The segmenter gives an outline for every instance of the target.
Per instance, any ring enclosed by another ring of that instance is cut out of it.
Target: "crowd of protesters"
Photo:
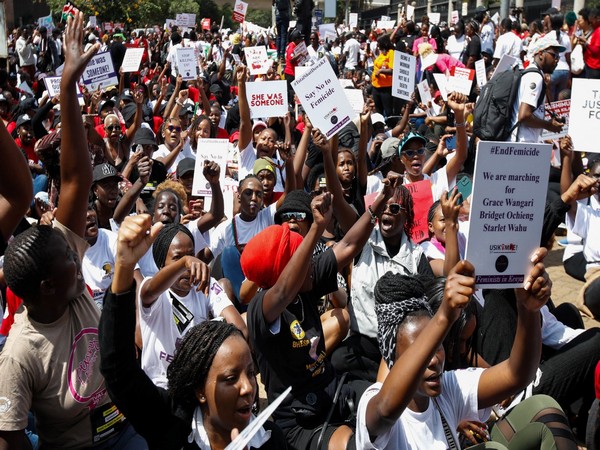
[[[529,23],[521,17],[493,19],[485,6],[451,24],[402,18],[394,30],[337,28],[336,35],[323,38],[304,16],[288,31],[290,7],[277,2],[277,30],[160,28],[104,33],[76,14],[52,30],[29,24],[10,33],[8,70],[0,70],[0,304],[4,313],[0,328],[0,449],[223,449],[254,422],[260,410],[292,388],[266,422],[256,429],[246,447],[270,449],[416,449],[509,448],[600,449],[600,328],[585,328],[581,314],[600,319],[600,157],[574,145],[569,135],[554,140],[547,160],[550,174],[542,231],[522,288],[475,290],[476,267],[465,259],[471,198],[458,191],[457,183],[473,177],[478,137],[476,107],[481,88],[474,81],[470,93],[443,92],[434,75],[451,76],[456,68],[474,69],[483,60],[489,79],[505,54],[515,56],[513,71],[523,70],[510,117],[509,141],[540,143],[543,130],[560,133],[565,123],[544,115],[545,104],[570,98],[573,78],[600,79],[600,8],[564,14],[552,7]],[[308,51],[303,66],[325,58],[346,87],[362,91],[365,108],[331,140],[315,127],[296,101],[292,84],[301,61],[294,49],[304,41]],[[543,263],[560,226],[565,229],[564,271],[585,283],[575,305],[552,296],[552,283]],[[287,79],[290,102],[286,116],[253,118],[247,85]],[[417,89],[409,102],[391,95],[397,51],[417,56],[416,79],[429,81],[431,101],[422,99]],[[110,53],[119,84],[90,89],[80,78],[94,54],[104,50]],[[265,45],[271,60],[266,75],[250,76],[243,48]],[[433,202],[426,216],[418,217],[409,184],[430,182]],[[199,74],[185,82],[178,66],[177,48],[194,47]],[[196,158],[209,138],[229,141],[218,161]],[[127,48],[145,48],[138,72],[121,71]],[[420,218],[428,223],[428,238],[416,244],[415,227]],[[44,78],[60,76],[60,94],[50,96]],[[193,189],[200,175],[211,196],[196,196]],[[266,400],[259,397],[258,383],[264,385]]]

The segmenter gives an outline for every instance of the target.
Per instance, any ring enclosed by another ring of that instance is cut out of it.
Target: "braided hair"
[[[432,317],[432,312],[428,304],[423,282],[417,277],[398,274],[388,272],[379,279],[375,286],[374,293],[376,302],[375,307],[378,324],[378,341],[380,351],[387,365],[391,369],[396,359],[397,336],[400,326],[410,317]]]
[[[428,212],[428,214],[427,219],[428,223],[432,223],[434,221],[436,212],[438,208],[440,205],[440,200],[436,200],[431,206]],[[430,238],[434,235],[433,234],[430,230],[429,232],[429,236]]]
[[[4,274],[7,284],[13,292],[27,303],[32,301],[39,293],[39,288],[42,281],[48,278],[52,266],[58,256],[52,252],[53,247],[48,245],[56,231],[50,226],[42,225],[30,228],[16,236],[7,247],[4,262]]]
[[[179,223],[173,224],[168,224],[161,229],[155,241],[152,246],[152,252],[154,260],[158,268],[160,269],[164,267],[169,248],[176,235],[181,232],[187,235],[191,240],[194,245],[194,238],[190,231],[183,225]]]
[[[405,186],[401,185],[396,188],[393,196],[396,201],[405,208],[406,212],[406,218],[404,224],[404,232],[407,237],[412,237],[412,232],[415,224],[414,220],[414,203],[410,192]]]
[[[225,340],[232,336],[238,336],[243,339],[242,332],[233,325],[220,321],[206,321],[194,327],[186,334],[176,352],[172,361],[167,370],[169,392],[175,404],[182,406],[189,413],[193,412],[198,403],[196,399],[196,393],[198,389],[204,386],[207,376],[216,354]]]

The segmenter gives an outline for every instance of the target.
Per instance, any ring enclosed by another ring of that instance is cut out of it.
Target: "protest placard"
[[[394,61],[392,85],[392,95],[401,99],[410,100],[415,87],[416,58],[412,56],[399,51],[394,51]]]
[[[435,25],[439,25],[441,18],[441,13],[435,13],[433,12],[428,14],[431,23]]]
[[[46,89],[50,98],[60,95],[60,90],[61,76],[56,76],[54,77],[45,77],[43,78]],[[76,84],[76,89],[78,101],[81,106],[85,105],[85,101],[82,94],[78,84]]]
[[[426,79],[423,80],[423,81],[417,84],[418,91],[421,99],[422,104],[428,105],[432,100],[431,92],[430,87]]]
[[[542,140],[552,140],[561,138],[569,134],[569,119],[571,104],[571,100],[563,100],[555,102],[545,105],[545,120],[550,121],[554,117],[564,120],[565,125],[560,133],[554,133],[544,129],[542,132]]]
[[[396,21],[394,20],[389,20],[383,21],[385,20],[379,20],[377,23],[377,28],[381,30],[392,30],[395,26]]]
[[[246,12],[249,4],[241,0],[236,0],[234,7],[233,14],[233,20],[240,23],[243,23],[245,19]]]
[[[569,122],[569,133],[572,138],[575,150],[589,152],[600,153],[600,139],[590,139],[593,131],[600,129],[600,80],[594,79],[574,78],[572,83],[571,104]]]
[[[321,38],[321,39],[328,40],[333,40],[337,38],[337,34],[334,23],[326,23],[328,24],[323,24],[319,25],[319,34]]]
[[[411,5],[407,5],[406,8],[406,14],[407,20],[410,20],[414,21],[415,19],[415,7]]]
[[[314,65],[308,68],[307,71],[293,81],[292,86],[314,127],[319,129],[329,139],[339,132],[351,119],[349,114],[351,107],[335,74],[327,58],[322,58]]]
[[[93,56],[85,69],[82,78],[83,82],[89,91],[93,92],[99,89],[100,86],[104,88],[118,85],[118,78],[114,68],[110,52],[106,51]]]
[[[126,49],[126,51],[121,68],[123,72],[137,72],[139,68],[144,52],[145,48],[139,48],[131,47]]]
[[[365,104],[363,92],[362,90],[345,88],[343,91],[347,98],[351,106],[354,113],[353,118],[357,117],[358,115],[362,113]]]
[[[544,214],[549,173],[548,160],[551,153],[551,144],[542,144],[479,141],[477,149],[471,203],[470,224],[465,257],[476,267],[476,284],[478,288],[507,288],[522,287],[526,276],[531,268],[530,254],[539,246]]]
[[[195,24],[196,18],[196,14],[187,13],[184,13],[180,14],[176,14],[176,20],[175,18],[176,23],[178,26],[187,27],[193,27]]]
[[[226,169],[228,154],[229,143],[228,139],[199,139],[196,154],[196,161],[192,189],[192,195],[197,196],[212,196],[212,192],[209,184],[203,174],[204,162],[206,160],[216,162],[220,168],[220,182],[223,183],[225,179]]]
[[[209,18],[203,18],[201,22],[201,26],[203,30],[208,31],[210,31],[211,25],[211,19]]]
[[[103,28],[106,33],[112,33],[112,32],[114,28],[112,23],[110,22],[104,22],[103,24]]]
[[[476,77],[477,83],[480,88],[484,86],[487,82],[487,73],[485,65],[485,59],[481,59],[475,62],[475,67]]]
[[[358,26],[358,13],[349,13],[349,22],[348,24],[350,29],[359,27]]]
[[[449,84],[447,87],[447,91],[452,92],[458,92],[466,95],[470,95],[471,90],[473,82],[475,75],[475,71],[467,68],[453,67],[453,74],[449,80]]]
[[[288,100],[287,83],[283,80],[276,81],[246,82],[246,95],[252,119],[253,118],[284,117],[288,110]]]
[[[38,22],[38,27],[46,27],[47,31],[47,36],[49,36],[54,28],[54,22],[53,24],[52,14],[50,14],[50,15],[42,17],[39,18],[37,22]]]
[[[263,46],[254,46],[252,47],[244,47],[245,54],[247,66],[249,69],[251,75],[257,75],[266,74],[270,66],[268,62],[268,58],[266,48]]]
[[[167,30],[171,30],[172,28],[177,26],[176,24],[176,20],[174,19],[167,19],[165,20],[164,29]]]
[[[191,80],[195,79],[198,75],[198,69],[196,56],[194,48],[190,47],[180,47],[176,49],[176,61],[178,74],[182,76],[183,80]]]
[[[460,18],[459,11],[457,10],[453,10],[451,13],[451,23],[452,25],[457,24]]]
[[[433,203],[433,195],[430,180],[423,180],[418,182],[406,184],[405,186],[410,192],[413,200],[414,222],[412,233],[412,239],[415,243],[419,243],[429,238],[428,225],[428,213],[430,208]]]
[[[294,49],[293,53],[293,57],[298,58],[297,61],[297,65],[305,65],[305,63],[309,60],[309,56],[305,41],[301,41]]]
[[[519,64],[520,60],[517,58],[507,54],[504,54],[500,59],[492,75],[492,79],[498,74],[511,69]]]
[[[445,74],[435,74],[434,72],[433,76],[436,83],[444,101],[447,101],[448,91],[448,79]]]

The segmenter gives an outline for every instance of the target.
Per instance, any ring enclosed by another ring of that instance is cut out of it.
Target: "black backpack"
[[[518,123],[512,126],[514,104],[517,99],[521,77],[527,73],[536,72],[543,76],[543,72],[538,68],[534,66],[523,70],[515,69],[502,72],[486,83],[482,89],[474,111],[474,122],[473,126],[475,135],[484,141],[508,141],[512,132]],[[542,80],[542,92],[538,101],[538,108],[545,100],[545,84]]]

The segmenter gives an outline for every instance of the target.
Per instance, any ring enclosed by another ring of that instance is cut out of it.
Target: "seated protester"
[[[331,249],[313,258],[314,248],[332,215],[331,194],[325,193],[314,198],[311,205],[313,222],[305,238],[291,231],[287,224],[267,228],[250,241],[243,252],[241,262],[246,278],[262,287],[250,304],[247,316],[248,328],[253,347],[256,351],[261,376],[266,388],[268,400],[273,401],[291,384],[292,393],[273,414],[276,423],[282,428],[291,447],[305,449],[353,447],[353,421],[348,422],[352,408],[346,408],[348,402],[357,402],[365,383],[361,380],[345,382],[337,376],[326,355],[324,331],[318,310],[318,302],[321,297],[336,290],[338,268],[346,266],[363,249],[374,224],[370,213],[363,214],[342,240]],[[377,197],[372,206],[373,211],[380,213],[399,185],[401,180],[397,174],[391,174],[384,189]],[[337,404],[331,404],[338,387],[341,395]]]
[[[436,53],[430,43],[423,43],[419,45],[418,52],[423,61],[422,70],[427,70],[431,72],[440,73],[444,74],[448,77],[453,74],[456,67],[463,68],[466,66],[461,61],[446,53]]]
[[[207,278],[208,267],[203,263],[194,257],[194,239],[189,230],[182,224],[168,224],[160,231],[152,247],[152,253],[159,271],[151,277],[144,279],[139,288],[139,320],[142,338],[141,366],[153,383],[163,388],[167,387],[167,369],[179,341],[194,325],[220,317],[239,328],[246,335],[246,328],[243,320],[216,280]]]
[[[188,131],[182,131],[182,127],[178,118],[166,118],[161,128],[161,135],[164,142],[158,148],[154,155],[157,160],[162,161],[169,173],[174,173],[179,162],[183,159],[189,157],[195,159],[195,154],[190,147],[187,137]]]
[[[105,135],[104,140],[106,151],[113,158],[110,162],[115,165],[119,165],[124,161],[126,162],[129,158],[131,143],[137,131],[141,125],[143,117],[142,105],[143,99],[143,94],[138,91],[133,94],[136,110],[131,124],[123,133],[121,124],[118,117],[114,114],[107,115],[104,120],[104,127]]]
[[[0,396],[5,407],[0,415],[0,448],[29,448],[23,430],[27,427],[29,410],[34,412],[41,448],[77,449],[94,447],[98,449],[121,448],[139,448],[145,444],[111,402],[99,369],[97,326],[101,315],[86,288],[80,265],[87,245],[83,238],[86,225],[85,212],[92,180],[92,172],[89,155],[85,150],[86,138],[75,86],[98,47],[94,45],[87,53],[82,53],[83,14],[79,13],[67,22],[64,50],[66,59],[61,84],[62,143],[60,156],[61,172],[60,198],[53,227],[40,225],[23,232],[12,241],[5,254],[4,275],[8,285],[15,294],[23,299],[23,308],[17,315],[0,357]]]
[[[134,346],[123,344],[133,342],[136,327],[135,288],[133,269],[140,255],[147,251],[162,225],[157,223],[152,228],[149,216],[127,217],[120,230],[116,276],[106,297],[105,306],[99,328],[101,347],[101,369],[111,396],[127,415],[130,421],[147,442],[149,447],[163,450],[224,448],[230,443],[233,428],[241,431],[254,420],[252,409],[258,390],[253,357],[244,336],[235,326],[218,321],[207,321],[190,329],[180,342],[167,372],[169,389],[165,390],[153,384],[138,364]],[[249,447],[267,450],[286,449],[286,444],[280,429],[267,421],[250,442]]]
[[[253,173],[259,180],[263,187],[263,200],[264,206],[269,207],[272,203],[276,203],[283,194],[283,192],[273,192],[277,181],[277,174],[278,168],[275,162],[270,157],[262,157],[257,159],[254,164]]]
[[[98,104],[97,110],[97,114],[94,118],[95,129],[99,135],[103,138],[106,136],[106,131],[104,127],[104,121],[108,115],[113,113],[116,105],[115,101],[110,98],[101,100]],[[89,112],[93,113],[91,106]],[[106,94],[102,94],[103,97]],[[92,103],[94,100],[92,98]]]
[[[420,247],[413,242],[411,236],[414,220],[413,200],[406,186],[398,186],[378,213],[373,207],[368,210],[374,224],[378,222],[373,229],[365,246],[355,259],[352,272],[351,299],[349,303],[349,309],[351,320],[351,334],[338,348],[332,356],[332,363],[338,372],[349,372],[355,376],[372,382],[375,381],[381,357],[377,343],[377,331],[378,327],[373,292],[376,281],[389,271],[405,275],[420,275],[426,278],[434,278],[430,266]],[[388,172],[389,178],[394,172]]]
[[[463,94],[451,93],[448,97],[448,106],[454,111],[457,131],[457,141],[456,150],[452,158],[448,160],[447,164],[430,175],[426,175],[426,166],[434,167],[439,156],[437,152],[425,163],[425,145],[428,141],[421,135],[411,132],[404,136],[399,148],[400,158],[405,167],[404,185],[426,179],[431,181],[434,201],[439,199],[442,193],[451,189],[456,184],[456,176],[460,171],[467,156],[467,137],[465,129],[465,121],[464,110],[466,98]],[[440,145],[445,145],[441,139]]]
[[[490,408],[526,386],[534,377],[537,365],[532,355],[539,358],[541,337],[539,308],[549,299],[551,283],[541,261],[547,252],[540,248],[534,256],[534,265],[525,282],[526,289],[518,289],[519,315],[518,334],[508,360],[487,369],[469,369],[444,372],[445,355],[442,342],[463,308],[467,307],[474,289],[473,265],[466,261],[460,261],[450,272],[441,306],[434,315],[428,305],[424,287],[419,279],[401,275],[387,274],[378,281],[375,290],[379,327],[378,336],[380,349],[389,372],[383,381],[375,384],[367,390],[360,401],[357,422],[357,449],[378,448],[382,449],[415,448],[445,449],[458,447],[457,426],[462,420],[485,421],[491,412]],[[547,397],[540,402],[546,411],[547,419],[532,425],[509,421],[514,427],[513,448],[542,448],[541,442],[534,445],[529,439],[531,433],[538,441],[547,442],[554,440],[552,448],[575,449],[576,445],[566,423],[566,418],[556,403]],[[482,444],[482,448],[506,448],[496,445]],[[528,433],[519,434],[520,428],[531,428]],[[556,430],[553,440],[547,427]]]

